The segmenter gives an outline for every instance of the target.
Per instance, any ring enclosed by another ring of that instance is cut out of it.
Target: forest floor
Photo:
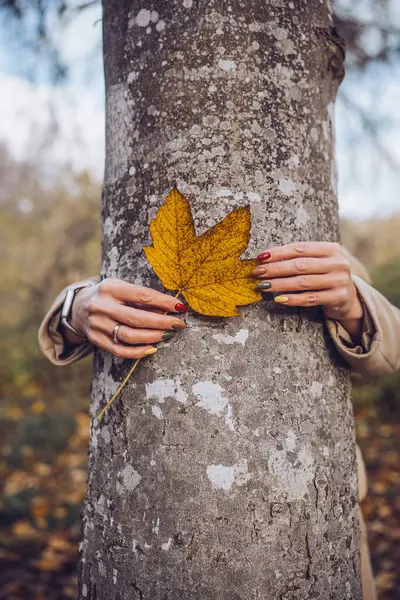
[[[53,457],[52,461],[42,461],[28,444],[19,449],[23,460],[16,461],[14,449],[8,445],[2,448],[3,495],[5,499],[0,506],[0,600],[66,600],[75,599],[77,595],[77,571],[78,549],[81,534],[80,512],[86,486],[86,460],[89,424],[87,415],[80,411],[76,416],[74,429],[69,430],[66,446]],[[400,424],[384,422],[378,418],[372,409],[361,409],[356,413],[357,435],[367,467],[369,486],[369,494],[362,507],[367,523],[372,562],[379,592],[379,600],[400,600]]]
[[[357,415],[356,419],[357,427],[357,436],[367,468],[368,486],[368,494],[362,505],[363,514],[367,523],[368,535],[372,563],[379,594],[379,600],[400,600],[400,423],[381,422],[372,411],[363,408]]]

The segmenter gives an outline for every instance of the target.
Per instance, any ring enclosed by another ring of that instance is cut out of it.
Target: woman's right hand
[[[156,349],[152,344],[173,337],[177,330],[185,328],[186,324],[179,318],[165,314],[173,312],[182,313],[187,311],[186,306],[173,297],[150,288],[131,284],[117,278],[109,278],[103,280],[95,286],[83,288],[77,292],[72,306],[71,323],[76,330],[93,344],[110,352],[117,357],[135,359],[154,353]],[[118,344],[113,342],[113,333],[114,327],[117,323],[121,325],[117,333]],[[76,336],[68,335],[65,329],[65,337],[71,343],[78,343]]]

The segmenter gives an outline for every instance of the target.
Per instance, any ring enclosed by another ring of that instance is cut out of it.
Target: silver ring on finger
[[[121,326],[121,324],[120,323],[116,323],[113,329],[112,336],[113,343],[118,344],[120,343],[117,336],[119,330]]]

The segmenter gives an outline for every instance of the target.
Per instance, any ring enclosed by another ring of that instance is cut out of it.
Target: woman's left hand
[[[297,242],[273,248],[258,255],[257,260],[261,263],[251,272],[254,277],[262,280],[257,286],[258,291],[280,293],[273,299],[277,302],[290,306],[300,306],[309,307],[321,305],[327,317],[341,321],[350,322],[361,320],[363,313],[363,308],[358,296],[351,274],[350,262],[346,257],[340,244],[325,242]]]

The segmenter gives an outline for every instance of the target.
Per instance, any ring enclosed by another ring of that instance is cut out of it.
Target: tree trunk
[[[348,371],[337,359],[325,330],[320,308],[306,310],[303,321],[297,310],[262,302],[242,309],[240,318],[212,319],[189,313],[188,327],[151,358],[143,360],[125,391],[99,426],[95,417],[128,371],[129,364],[97,351],[94,370],[88,495],[84,517],[80,597],[107,600],[191,600],[360,599],[358,512],[354,433]],[[137,1],[104,0],[104,49],[107,101],[107,133],[103,215],[103,277],[113,276],[163,289],[144,258],[143,246],[149,243],[149,223],[167,193],[175,184],[191,203],[199,234],[236,207],[251,204],[252,236],[247,257],[278,244],[301,240],[337,241],[339,227],[333,147],[333,110],[336,91],[342,75],[342,54],[326,3],[315,0],[249,0],[243,1],[155,0],[145,5]]]

